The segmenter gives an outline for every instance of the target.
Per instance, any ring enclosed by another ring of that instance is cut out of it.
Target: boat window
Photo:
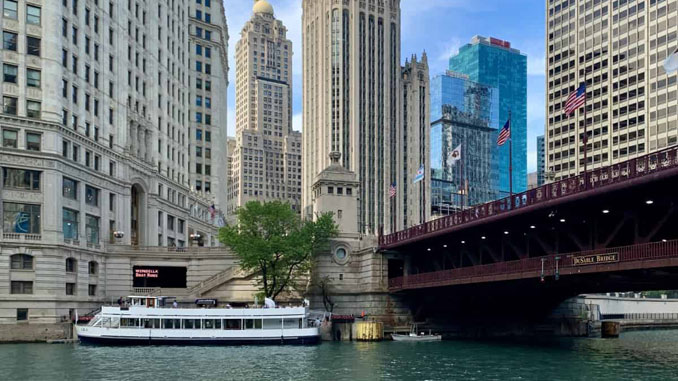
[[[181,319],[173,319],[174,321],[174,329],[181,329]]]
[[[123,327],[138,327],[139,323],[139,319],[131,318],[121,318],[121,322],[120,326]]]
[[[144,324],[144,328],[156,328],[156,329],[160,328],[160,319],[143,319]]]
[[[302,319],[288,318],[284,320],[284,329],[293,329],[302,328]]]
[[[174,329],[174,319],[163,319],[163,327],[166,329]]]
[[[261,329],[262,327],[262,320],[260,319],[245,319],[245,329]]]
[[[241,330],[242,328],[242,320],[240,319],[225,319],[224,329],[229,330]]]
[[[193,319],[185,319],[183,320],[184,324],[184,329],[193,329]]]
[[[194,322],[194,328],[196,329],[200,329],[201,327],[201,319],[195,319]]]
[[[216,319],[214,323],[214,328],[217,329],[221,329],[222,321],[221,319]]]
[[[264,319],[263,322],[263,329],[280,329],[282,325],[282,320],[278,318],[279,319]]]
[[[213,329],[214,327],[214,319],[204,319],[203,321],[204,325],[204,329]]]

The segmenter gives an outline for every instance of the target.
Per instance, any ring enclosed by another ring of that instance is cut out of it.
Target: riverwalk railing
[[[574,268],[580,268],[585,265],[610,264],[670,258],[678,258],[678,240],[667,241],[633,245],[621,247],[560,254],[509,261],[424,273],[414,274],[389,279],[389,290],[394,291],[410,289],[442,286],[462,282],[473,283],[474,278],[511,275],[512,274],[528,273],[532,274],[543,271],[544,276],[554,275],[556,267],[560,272]]]
[[[678,167],[678,146],[667,149],[609,166],[588,171],[588,173],[554,182],[502,199],[471,207],[465,210],[401,231],[379,237],[379,247],[383,249],[391,248],[433,235],[454,227],[504,214],[554,200],[560,199],[584,192],[595,191],[608,186],[625,182],[674,168]]]

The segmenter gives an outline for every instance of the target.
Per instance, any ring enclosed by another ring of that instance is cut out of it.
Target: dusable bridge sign
[[[611,263],[619,262],[619,253],[607,253],[605,254],[589,255],[583,256],[579,256],[573,257],[573,266],[581,266],[598,264]]]

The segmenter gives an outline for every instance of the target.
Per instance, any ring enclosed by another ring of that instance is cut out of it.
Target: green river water
[[[619,339],[563,339],[507,341],[449,341],[434,343],[383,342],[379,343],[326,343],[311,347],[277,346],[249,347],[105,347],[64,344],[14,344],[0,345],[0,380],[205,380],[573,380],[678,380],[678,331],[625,332]]]

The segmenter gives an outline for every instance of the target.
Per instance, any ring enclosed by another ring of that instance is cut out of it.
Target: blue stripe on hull
[[[236,345],[315,345],[320,343],[320,337],[316,336],[289,338],[268,338],[246,339],[223,339],[219,338],[211,339],[202,339],[179,338],[175,339],[161,338],[146,339],[138,338],[133,339],[117,337],[96,337],[78,336],[79,340],[83,344],[105,345],[116,346],[160,345],[195,346],[212,346],[217,345],[221,346]]]

